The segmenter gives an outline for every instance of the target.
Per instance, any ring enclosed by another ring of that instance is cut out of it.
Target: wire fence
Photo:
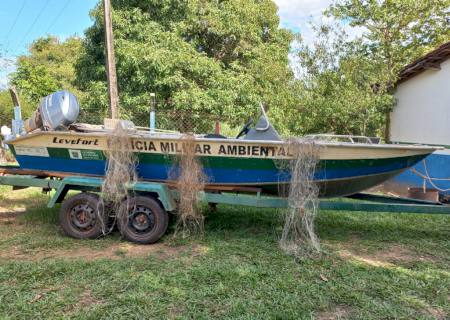
[[[218,117],[210,114],[202,114],[184,111],[185,110],[174,110],[172,111],[157,111],[155,115],[156,117],[156,126],[158,129],[178,131],[184,133],[209,133],[214,132],[216,122],[222,120]],[[136,127],[150,127],[150,112],[144,113],[134,113],[131,115],[123,115],[122,118],[133,122]],[[103,118],[99,118],[98,115],[90,113],[82,113],[77,121],[92,124],[103,124]]]
[[[177,131],[183,133],[206,134],[221,132],[219,133],[226,135],[232,135],[238,132],[239,128],[229,125],[229,122],[225,119],[212,114],[198,113],[186,110],[166,110],[160,111],[156,110],[156,128],[159,129]],[[107,116],[100,112],[85,111],[81,109],[77,122],[81,123],[96,124],[103,124],[104,118]],[[132,121],[136,127],[150,127],[150,112],[134,113],[121,115],[121,118]],[[11,112],[6,112],[0,113],[0,126],[7,126],[11,129],[13,117],[13,112],[11,107]],[[248,119],[243,119],[243,124],[244,122]]]
[[[192,133],[196,134],[207,133],[214,133],[216,129],[216,123],[220,123],[222,119],[219,117],[214,115],[202,113],[197,113],[185,110],[166,110],[162,111],[156,111],[155,116],[156,128],[166,130],[177,131],[183,133]],[[132,121],[136,127],[150,127],[150,112],[134,112],[131,114],[122,114],[120,118]],[[103,124],[104,117],[95,113],[85,111],[80,113],[80,115],[77,122],[93,124]]]

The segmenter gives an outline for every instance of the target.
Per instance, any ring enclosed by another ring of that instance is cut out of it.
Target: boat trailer
[[[62,203],[60,214],[60,224],[67,235],[77,238],[97,238],[102,231],[89,226],[89,219],[75,219],[75,225],[71,219],[81,211],[84,215],[98,211],[98,202],[100,198],[97,194],[101,189],[103,178],[95,176],[79,176],[62,173],[21,169],[17,166],[0,166],[0,185],[12,186],[14,190],[32,187],[40,188],[47,192],[53,192],[46,207],[51,208],[58,203]],[[135,215],[138,222],[134,223],[126,221],[121,224],[118,220],[119,227],[126,238],[131,241],[141,243],[154,243],[166,232],[168,221],[168,213],[176,212],[178,193],[171,183],[140,181],[135,184],[126,186],[134,197],[131,202],[134,208],[130,214]],[[379,212],[406,213],[450,214],[450,205],[421,200],[363,193],[359,193],[348,197],[331,199],[321,199],[319,203],[319,210],[337,210],[374,213]],[[248,188],[223,186],[219,188],[209,188],[199,194],[200,199],[210,205],[213,209],[219,204],[239,205],[263,208],[286,208],[288,203],[286,198],[262,195],[260,188]],[[145,228],[152,221],[161,225],[158,231],[150,236],[144,236]],[[66,198],[69,191],[81,191],[81,193]],[[150,219],[149,212],[156,214],[156,218]],[[90,232],[83,232],[87,226]],[[130,231],[124,233],[124,228]],[[90,206],[84,205],[86,201]]]

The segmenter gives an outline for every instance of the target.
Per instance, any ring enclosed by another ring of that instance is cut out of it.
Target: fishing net
[[[198,196],[200,191],[202,191],[207,180],[203,170],[202,165],[195,153],[196,141],[194,135],[186,134],[181,137],[182,148],[182,152],[178,155],[174,165],[175,170],[171,172],[172,178],[175,174],[176,187],[179,193],[178,219],[176,224],[174,236],[180,234],[184,238],[195,235],[202,235],[204,231],[204,217],[200,209]]]
[[[7,161],[6,152],[2,146],[0,146],[0,163],[6,163]],[[1,140],[0,142],[1,144]]]
[[[320,252],[320,245],[319,240],[314,231],[314,222],[318,208],[318,200],[319,190],[314,180],[315,169],[319,159],[319,147],[312,139],[292,138],[287,141],[287,143],[290,155],[292,155],[292,159],[288,161],[288,170],[291,175],[290,184],[288,190],[288,208],[285,215],[285,220],[280,241],[280,247],[289,254],[297,256],[308,256],[315,253]]]
[[[11,163],[16,161],[14,156],[13,155],[10,151],[10,150],[6,148],[0,147],[0,162],[3,163]]]
[[[108,148],[105,152],[107,159],[107,168],[101,189],[102,195],[102,210],[99,210],[102,221],[102,229],[104,234],[108,233],[113,229],[116,219],[122,218],[128,212],[120,212],[121,203],[128,197],[128,191],[127,186],[132,185],[137,182],[137,176],[136,172],[137,162],[137,158],[134,154],[131,147],[132,137],[131,131],[124,122],[119,121],[109,135],[107,140],[108,144]],[[114,221],[109,221],[112,212],[115,217]]]

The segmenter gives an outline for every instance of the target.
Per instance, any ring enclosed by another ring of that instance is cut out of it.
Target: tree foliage
[[[160,110],[185,110],[195,113],[205,113],[224,117],[232,123],[241,123],[256,111],[261,101],[271,108],[287,108],[292,97],[292,86],[293,75],[288,64],[288,53],[292,35],[289,31],[280,28],[275,4],[270,0],[238,0],[216,1],[194,0],[177,1],[135,0],[113,0],[113,20],[121,116],[130,116],[146,113],[149,108],[149,92],[157,93]],[[88,92],[89,104],[95,110],[105,110],[107,103],[103,21],[101,7],[92,12],[95,24],[87,30],[84,45],[87,53],[80,60],[77,70],[77,81],[81,89]]]
[[[6,125],[11,126],[10,120],[13,118],[13,105],[8,91],[6,90],[1,90],[0,93],[0,126]]]
[[[394,107],[393,87],[399,70],[414,59],[444,42],[450,40],[449,14],[450,0],[335,0],[324,14],[335,22],[315,26],[316,41],[308,46],[299,36],[279,27],[276,4],[271,0],[112,0],[116,59],[119,87],[121,117],[142,120],[148,113],[150,102],[149,92],[157,93],[159,111],[170,110],[181,110],[201,121],[203,114],[218,117],[227,122],[225,127],[232,128],[258,113],[258,105],[264,102],[277,129],[285,135],[328,132],[347,134],[381,135],[386,121],[385,115]],[[32,105],[32,110],[42,97],[56,90],[69,89],[80,97],[86,121],[101,121],[105,115],[108,103],[105,64],[103,15],[100,3],[91,13],[94,23],[86,32],[84,39],[70,38],[63,42],[50,36],[36,40],[31,46],[28,55],[19,57],[16,71],[10,78],[20,91],[24,105]],[[289,53],[298,55],[297,80],[293,77],[288,58]],[[351,26],[363,31],[360,36],[349,37],[344,30]],[[1,92],[0,101],[6,101],[9,93]]]
[[[74,65],[78,58],[82,53],[81,39],[75,37],[69,38],[61,43],[56,37],[48,36],[34,41],[29,49],[29,54],[18,57],[17,64],[17,69],[11,76],[11,82],[19,89],[22,100],[28,102],[34,106],[39,103],[41,98],[55,91],[65,89],[69,90],[78,95],[82,94],[74,86],[75,74]]]
[[[382,135],[386,124],[386,116],[395,104],[393,90],[399,70],[419,56],[443,42],[449,40],[448,15],[449,0],[428,0],[420,1],[398,0],[338,0],[324,14],[334,19],[334,23],[315,26],[316,40],[312,45],[307,45],[300,40],[298,55],[300,66],[300,73],[297,92],[301,103],[290,110],[292,115],[300,114],[300,121],[290,121],[288,127],[290,132],[302,133],[325,132],[344,134]],[[351,38],[345,32],[343,26],[348,25],[361,29],[363,35]]]
[[[322,26],[316,29],[317,39],[313,48],[303,43],[299,49],[299,69],[300,77],[297,84],[297,92],[299,96],[300,105],[292,109],[293,115],[297,114],[297,118],[289,117],[296,120],[289,123],[289,132],[296,133],[321,133],[379,135],[379,129],[383,121],[383,115],[392,103],[392,97],[388,94],[374,90],[374,85],[379,80],[377,76],[378,65],[363,54],[361,41],[349,41],[345,31],[338,27]]]
[[[398,72],[403,66],[435,47],[439,44],[450,40],[449,16],[450,0],[423,0],[419,1],[409,0],[338,0],[328,9],[328,14],[343,21],[349,21],[350,26],[363,28],[364,32],[362,36],[367,42],[367,48],[371,59],[383,62],[385,75],[390,82],[396,82]]]

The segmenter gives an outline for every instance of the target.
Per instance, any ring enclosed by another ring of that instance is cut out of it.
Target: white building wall
[[[397,104],[391,114],[390,138],[392,142],[417,143],[444,145],[450,145],[450,58],[441,63],[441,70],[427,70],[399,84],[394,95],[397,99]]]

